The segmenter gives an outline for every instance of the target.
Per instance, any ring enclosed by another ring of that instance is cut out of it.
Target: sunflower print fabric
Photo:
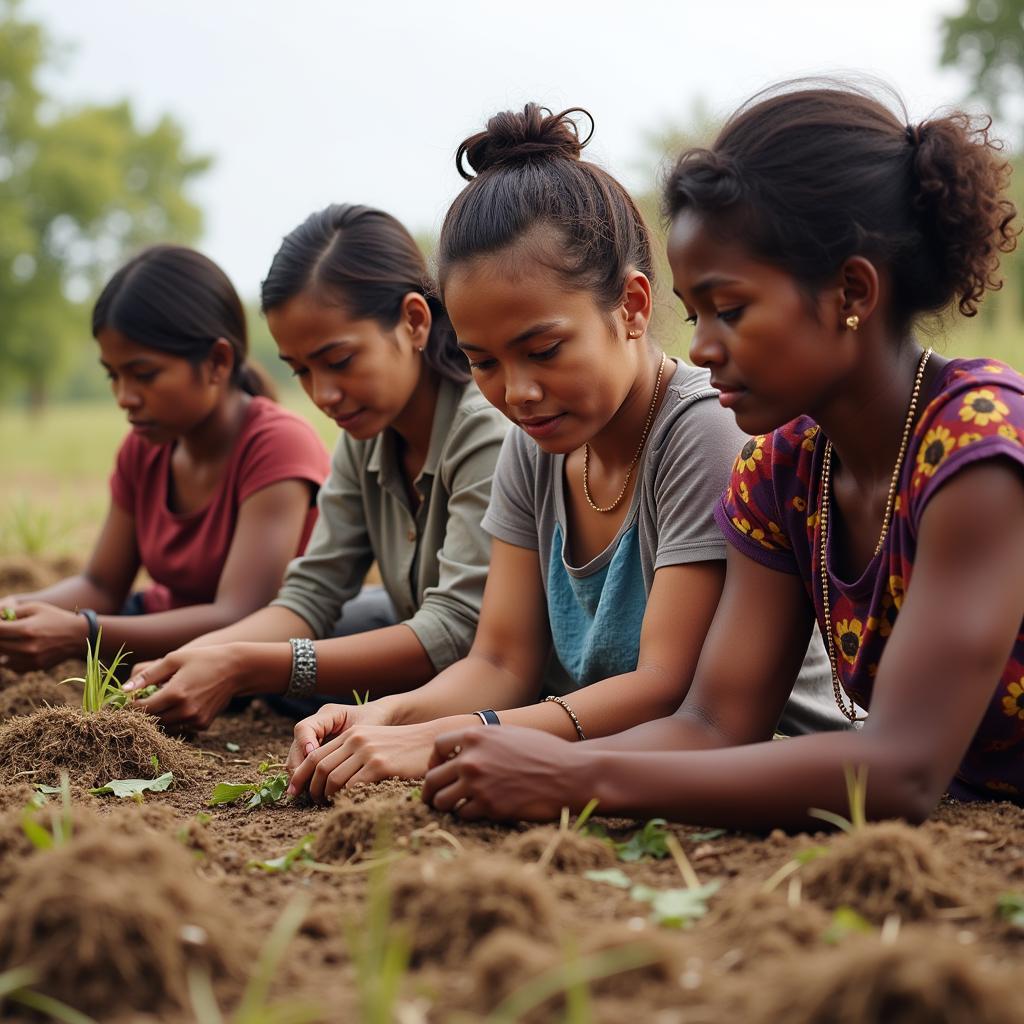
[[[888,639],[897,627],[900,607],[911,585],[920,518],[930,499],[951,476],[979,460],[1006,457],[1024,470],[1024,377],[1003,363],[979,359],[949,361],[927,395],[904,460],[896,498],[892,524],[881,553],[873,558],[858,580],[843,580],[830,571],[833,636],[839,678],[848,695],[862,707],[870,709],[872,685]],[[715,514],[727,541],[745,554],[770,568],[802,576],[820,626],[824,629],[820,579],[818,517],[821,465],[825,441],[816,423],[804,416],[767,435],[751,438],[735,460],[730,485]],[[949,789],[961,799],[1007,799],[1024,804],[1024,624],[1000,679],[995,682],[990,706]]]

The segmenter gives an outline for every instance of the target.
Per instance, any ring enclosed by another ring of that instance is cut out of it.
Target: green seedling
[[[299,897],[289,903],[275,923],[261,950],[256,967],[246,986],[237,1010],[230,1018],[230,1024],[312,1024],[323,1019],[323,1009],[317,1006],[298,1004],[291,1001],[271,1003],[269,999],[269,989],[286,949],[296,936],[309,909],[310,901],[308,897]],[[194,966],[188,976],[189,991],[192,1007],[197,1024],[226,1024],[218,1005],[208,973]]]
[[[779,869],[764,883],[763,892],[770,892],[805,865],[822,856],[826,856],[830,852],[828,847],[818,845],[810,847],[800,851]]]
[[[141,803],[144,792],[163,792],[172,787],[174,780],[173,773],[169,771],[153,779],[135,779],[111,780],[103,786],[89,789],[90,793],[96,795],[113,795],[119,798],[130,797]]]
[[[246,809],[269,806],[280,802],[284,797],[288,782],[287,772],[281,771],[282,765],[263,762],[258,769],[262,777],[255,782],[246,784],[223,782],[217,784],[208,802],[208,806],[216,806],[238,802],[244,799]]]
[[[831,945],[836,945],[850,934],[865,933],[870,933],[873,929],[872,925],[856,910],[848,906],[840,906],[833,914],[831,922],[822,936],[823,941]]]
[[[867,824],[866,809],[866,791],[868,770],[866,764],[854,769],[849,765],[844,765],[844,773],[850,817],[846,818],[834,812],[818,808],[809,808],[809,815],[831,824],[845,832],[852,834]]]
[[[74,682],[83,684],[82,709],[88,713],[98,712],[107,706],[123,707],[134,699],[147,695],[144,690],[137,693],[129,693],[124,691],[117,677],[117,671],[129,654],[122,645],[109,666],[102,663],[99,658],[102,634],[101,629],[97,635],[95,648],[87,641],[86,669],[84,677],[72,677],[61,681],[62,684]]]
[[[702,842],[711,841],[725,835],[727,830],[722,828],[714,828],[704,831],[692,833],[687,838],[693,842]]]
[[[584,873],[584,877],[591,881],[610,885],[624,890],[630,888],[633,884],[631,879],[619,868],[609,868],[611,869],[589,870]]]
[[[14,607],[4,606],[6,607],[0,608],[0,620],[7,621],[16,621],[17,617],[17,613]]]
[[[280,873],[289,871],[295,863],[315,863],[311,848],[315,838],[315,834],[309,834],[301,838],[297,844],[280,857],[267,860],[251,860],[247,862],[247,867],[259,869],[268,873]]]
[[[661,818],[653,818],[646,823],[641,830],[636,833],[627,841],[615,844],[618,859],[624,862],[635,862],[647,857],[663,859],[669,855],[667,840],[670,834],[666,829],[666,820]]]
[[[36,820],[36,813],[39,809],[39,804],[33,798],[23,811],[21,823],[22,831],[35,848],[41,850],[51,849],[62,845],[71,839],[73,831],[73,824],[71,794],[69,777],[66,771],[62,771],[60,787],[37,786],[37,795],[45,797],[45,793],[59,793],[61,797],[61,805],[60,810],[53,808],[49,831]]]
[[[370,697],[370,693],[368,689],[362,696],[354,688],[352,692],[355,704],[359,706],[369,703]]]
[[[1014,927],[1024,930],[1024,892],[1008,892],[1000,895],[997,901],[997,907],[999,915]]]
[[[49,1019],[64,1024],[97,1024],[94,1020],[71,1007],[51,997],[35,992],[28,987],[37,980],[36,973],[29,968],[18,967],[0,973],[0,1010],[5,1002],[15,1003],[44,1015]]]

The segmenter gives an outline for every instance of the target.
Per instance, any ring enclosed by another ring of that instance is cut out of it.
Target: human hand
[[[289,775],[293,775],[310,754],[327,742],[358,723],[376,725],[389,725],[391,721],[387,700],[377,700],[358,705],[338,704],[325,704],[312,715],[298,722],[293,729],[293,741],[284,765]],[[292,796],[300,790],[289,786],[289,792]]]
[[[132,692],[154,685],[160,687],[152,696],[136,702],[136,707],[157,717],[164,726],[174,731],[194,732],[206,729],[236,694],[238,680],[245,671],[246,662],[243,654],[236,645],[227,644],[214,647],[175,651],[163,658],[139,667],[124,686],[125,691]]]
[[[383,726],[360,724],[347,727],[342,733],[310,752],[292,774],[288,792],[295,794],[308,787],[310,798],[317,803],[327,802],[339,790],[354,783],[373,782],[392,777],[411,779],[420,778],[425,774],[434,739],[439,733],[451,729],[454,724],[464,722],[468,716],[410,725]]]
[[[6,617],[0,618],[0,665],[18,672],[46,669],[70,658],[84,658],[88,624],[84,618],[76,613],[44,602],[28,601],[14,604],[0,604],[0,608],[13,608],[16,617],[13,621]]]
[[[423,787],[422,800],[437,809],[454,813],[464,820],[478,819],[543,821],[557,819],[564,805],[579,811],[593,796],[593,783],[587,771],[587,752],[576,744],[538,730],[513,726],[466,729],[437,735]]]

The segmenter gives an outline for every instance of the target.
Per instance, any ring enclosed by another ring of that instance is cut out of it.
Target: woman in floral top
[[[674,716],[578,747],[555,739],[494,728],[439,737],[423,797],[464,817],[550,817],[597,797],[605,814],[667,815],[736,827],[807,827],[810,807],[847,812],[846,774],[866,768],[868,816],[924,820],[941,797],[1024,799],[1024,377],[998,361],[942,358],[917,344],[914,325],[952,306],[971,316],[987,288],[997,287],[998,257],[1016,244],[1015,209],[1004,196],[1009,170],[983,124],[957,113],[911,125],[868,92],[833,83],[799,83],[757,98],[730,119],[710,149],[684,152],[666,188],[674,287],[695,327],[690,357],[710,370],[721,400],[748,435],[716,514],[730,547],[725,589],[685,703]],[[770,742],[771,722],[792,683],[799,654],[816,619],[829,647],[836,701],[849,717],[868,719],[849,733]]]

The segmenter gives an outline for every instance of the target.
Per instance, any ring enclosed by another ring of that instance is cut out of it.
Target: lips
[[[565,413],[548,416],[538,416],[515,420],[519,426],[532,437],[539,438],[548,436],[560,427]]]
[[[334,416],[333,418],[337,425],[343,428],[350,425],[354,422],[366,411],[364,407],[346,414]]]

